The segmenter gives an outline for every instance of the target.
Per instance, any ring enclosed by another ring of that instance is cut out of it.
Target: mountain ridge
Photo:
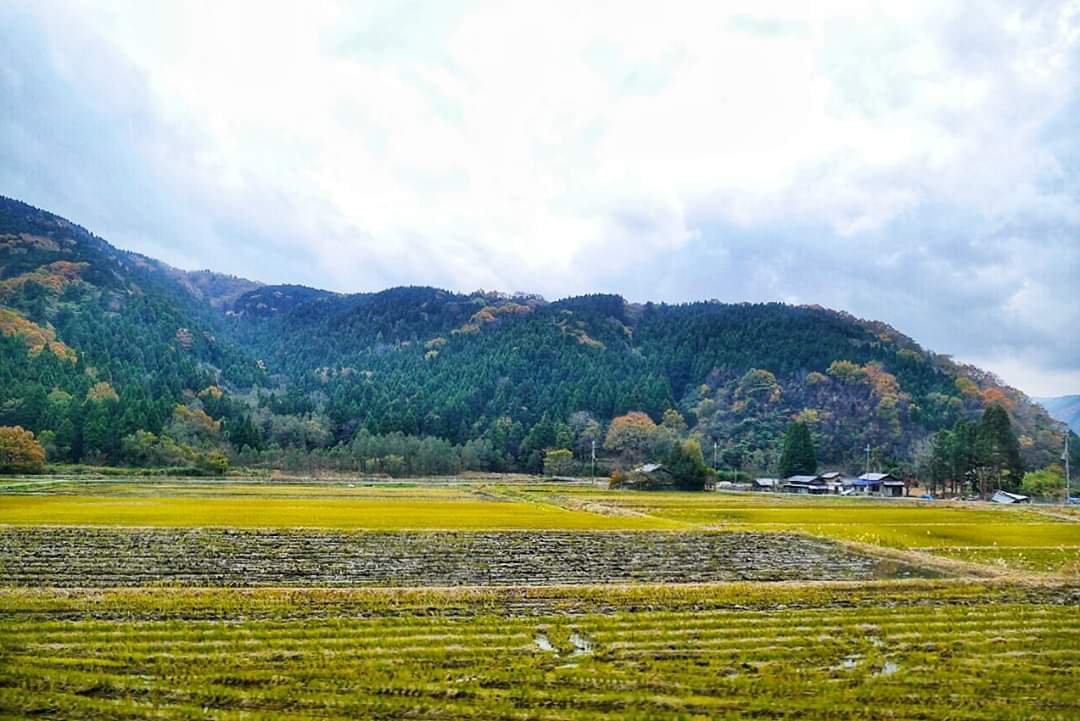
[[[0,398],[0,421],[55,433],[65,421],[78,430],[98,408],[90,399],[101,382],[113,387],[119,406],[106,412],[108,430],[122,440],[139,431],[179,434],[196,410],[221,427],[198,442],[230,449],[280,447],[312,452],[348,444],[359,433],[436,437],[458,445],[481,443],[489,469],[537,468],[544,444],[576,445],[590,423],[603,429],[617,415],[643,410],[658,422],[670,409],[685,418],[690,432],[723,447],[735,464],[765,469],[774,462],[785,427],[795,418],[809,423],[826,462],[855,468],[869,443],[880,463],[914,463],[921,445],[934,432],[975,416],[992,402],[1007,406],[1032,466],[1051,458],[1058,428],[1041,407],[991,374],[924,349],[912,338],[882,322],[819,306],[772,303],[633,303],[615,294],[586,294],[549,301],[535,294],[476,291],[467,294],[419,285],[348,294],[295,285],[269,285],[211,271],[184,271],[143,255],[117,249],[80,226],[15,200],[0,198],[0,338],[11,390]],[[83,459],[83,442],[73,430],[73,441],[53,449],[71,460]],[[123,458],[119,442],[111,442],[89,457],[108,462]],[[48,399],[55,389],[72,398],[62,414]]]
[[[1033,400],[1043,406],[1054,419],[1066,424],[1075,432],[1080,433],[1080,393],[1055,397],[1033,397]]]

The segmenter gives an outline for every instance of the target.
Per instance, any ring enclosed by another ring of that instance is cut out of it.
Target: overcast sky
[[[295,2],[70,2],[0,1],[0,191],[70,218],[114,243],[189,269],[206,267],[267,282],[293,282],[344,291],[376,290],[399,284],[534,291],[551,298],[596,291],[618,292],[632,300],[782,301],[821,304],[890,323],[928,348],[988,368],[1032,395],[1080,393],[1080,16],[1079,2],[867,3],[665,2]]]

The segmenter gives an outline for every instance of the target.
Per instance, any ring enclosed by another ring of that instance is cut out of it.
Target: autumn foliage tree
[[[635,411],[612,419],[604,444],[604,449],[618,454],[622,460],[629,462],[638,462],[643,459],[650,448],[657,434],[657,427],[653,420],[645,413]]]
[[[0,427],[0,471],[4,472],[25,473],[40,471],[45,463],[45,451],[35,438],[33,433],[18,426],[13,427]]]

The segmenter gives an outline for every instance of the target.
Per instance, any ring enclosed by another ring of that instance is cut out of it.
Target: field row
[[[684,587],[665,608],[666,588],[594,589],[583,595],[611,604],[604,613],[521,613],[522,590],[377,592],[202,591],[196,595],[223,616],[176,619],[156,606],[175,608],[166,591],[90,592],[0,591],[0,716],[58,718],[351,718],[602,719],[613,718],[978,719],[1072,719],[1080,715],[1080,618],[1075,587],[1032,587],[922,581],[887,584],[772,587],[772,595],[749,584]],[[427,598],[427,604],[385,603],[387,593],[399,600]],[[651,599],[651,606],[634,610],[634,596]],[[577,602],[583,593],[551,591]],[[710,607],[717,598],[743,607]],[[248,615],[254,607],[273,612]],[[98,615],[105,606],[114,618]],[[703,606],[684,605],[695,597]]]
[[[21,586],[96,587],[162,585],[241,586],[403,586],[530,585],[661,582],[832,580],[937,576],[941,572],[856,553],[829,541],[790,534],[619,531],[597,532],[342,532],[303,530],[129,529],[73,527],[30,528],[0,527],[0,584]]]
[[[617,517],[565,509],[556,505],[527,501],[511,501],[501,496],[445,493],[440,489],[429,497],[392,497],[384,492],[355,498],[310,498],[252,497],[228,494],[212,497],[156,495],[135,498],[119,495],[0,495],[0,525],[69,525],[264,528],[322,528],[378,530],[559,529],[565,530],[648,529],[685,528],[686,524],[666,519],[637,516]]]
[[[195,497],[204,498],[227,497],[317,499],[398,500],[489,500],[497,497],[486,484],[459,480],[413,479],[406,481],[361,481],[324,483],[274,480],[151,479],[143,478],[117,479],[82,479],[62,478],[0,479],[0,493],[7,495],[93,496],[127,497]]]

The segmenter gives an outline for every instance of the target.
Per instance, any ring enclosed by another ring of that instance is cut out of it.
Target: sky
[[[271,283],[299,283],[351,293],[408,284],[534,292],[553,298],[592,292],[616,292],[634,301],[777,301],[828,306],[889,323],[930,349],[987,368],[1033,396],[1080,392],[1080,2],[649,2],[618,1],[382,2],[104,2],[3,0],[0,4],[0,192],[65,216],[116,244],[188,269],[207,268]]]

